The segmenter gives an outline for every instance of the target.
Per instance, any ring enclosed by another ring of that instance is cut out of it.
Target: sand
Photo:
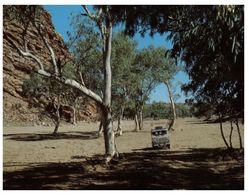
[[[70,187],[65,184],[59,186],[54,185],[46,188],[46,185],[32,185],[28,187],[20,186],[10,185],[11,181],[18,184],[18,181],[12,181],[8,174],[15,174],[33,168],[45,165],[44,169],[53,164],[68,165],[68,163],[77,167],[79,162],[81,165],[89,161],[91,165],[94,164],[94,170],[98,169],[101,174],[110,169],[110,167],[100,166],[93,162],[91,157],[104,154],[104,141],[103,137],[97,137],[98,123],[89,123],[81,122],[76,125],[64,124],[59,129],[59,135],[56,137],[50,134],[53,132],[53,126],[48,127],[40,126],[27,126],[23,127],[13,126],[5,126],[3,129],[3,155],[4,185],[6,189],[31,189],[67,189],[71,188],[76,189],[76,187]],[[119,168],[124,166],[134,158],[138,158],[142,155],[146,155],[145,156],[151,164],[154,158],[164,159],[169,169],[180,169],[194,164],[188,157],[188,160],[180,158],[192,151],[210,151],[226,147],[220,135],[219,124],[213,123],[209,124],[195,118],[186,118],[184,119],[178,119],[176,123],[175,130],[170,133],[171,145],[171,149],[167,151],[157,151],[152,149],[150,132],[153,127],[157,125],[165,125],[165,120],[144,121],[144,130],[136,132],[134,132],[134,121],[123,121],[123,135],[116,138],[117,150],[127,158],[123,158]],[[223,169],[227,170],[237,163],[234,159],[228,159],[228,164],[222,164],[218,167],[214,167],[217,159],[215,156],[208,164],[210,170],[213,170],[211,175]],[[96,186],[112,186],[110,189],[114,188],[110,183],[100,184],[95,184],[94,179],[82,184],[77,184],[79,189],[86,187],[86,189]],[[233,135],[233,146],[239,148],[238,134],[235,128]],[[229,137],[230,123],[224,124],[224,131],[227,138]],[[244,164],[240,160],[241,169],[239,182],[243,180],[243,168]],[[138,186],[134,186],[124,184],[129,189],[140,189]],[[225,186],[223,185],[216,187],[210,187],[210,189],[218,189]],[[241,124],[241,133],[243,138],[244,127]],[[178,154],[170,159],[168,154]],[[155,185],[152,189],[163,189]],[[206,165],[205,158],[202,163]],[[125,182],[129,181],[130,176],[129,176]],[[171,185],[170,189],[176,187]],[[113,127],[116,128],[116,122]],[[190,156],[195,153],[191,152]],[[146,160],[142,165],[146,164]],[[241,187],[242,185],[234,185]],[[141,189],[147,189],[146,187]]]

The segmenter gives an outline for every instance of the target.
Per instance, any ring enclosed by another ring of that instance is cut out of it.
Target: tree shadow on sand
[[[75,140],[75,139],[79,140],[83,140],[96,139],[99,137],[97,131],[91,132],[90,132],[71,131],[67,132],[59,133],[55,135],[51,133],[52,134],[48,134],[40,133],[41,134],[33,133],[6,134],[4,136],[5,139],[19,141],[39,141],[50,140],[69,139]]]
[[[10,172],[4,172],[3,177],[3,186],[5,190],[10,189],[103,189],[173,189],[212,190],[219,190],[244,189],[244,156],[243,151],[228,152],[222,149],[194,149],[187,151],[163,151],[143,150],[136,152],[121,154],[120,159],[112,161],[110,164],[106,165],[102,156],[86,157],[79,157],[80,162],[40,164],[38,167],[33,165],[22,170]]]

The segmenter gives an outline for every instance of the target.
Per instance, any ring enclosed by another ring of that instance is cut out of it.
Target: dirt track
[[[50,135],[54,127],[45,127],[41,126],[33,127],[4,127],[4,134],[3,141],[4,149],[3,153],[4,186],[5,189],[116,189],[242,189],[244,176],[243,171],[244,163],[243,156],[235,154],[235,158],[227,156],[221,148],[225,146],[221,138],[218,124],[208,124],[193,118],[178,119],[175,129],[171,134],[171,147],[170,151],[166,151],[162,150],[158,151],[152,150],[151,145],[150,129],[156,125],[163,125],[165,121],[145,121],[144,130],[137,132],[133,131],[134,126],[133,121],[124,121],[124,134],[116,139],[117,147],[121,155],[121,160],[115,165],[101,165],[101,157],[95,157],[104,153],[104,143],[103,138],[97,138],[98,123],[81,123],[75,126],[71,125],[63,125],[59,130],[60,134],[56,137]],[[179,178],[169,184],[165,177],[181,174]],[[237,132],[234,130],[233,145],[239,147]],[[224,127],[227,137],[230,129],[229,124],[225,124]],[[21,181],[27,177],[31,181],[25,184]],[[64,182],[51,179],[55,177],[61,178]],[[200,179],[205,174],[206,176],[202,183]],[[41,183],[37,174],[42,176]],[[84,169],[84,174],[78,175]],[[213,180],[214,184],[210,183],[209,179]],[[241,127],[243,137],[243,127]],[[74,183],[76,179],[79,183]],[[209,183],[207,186],[205,182]]]

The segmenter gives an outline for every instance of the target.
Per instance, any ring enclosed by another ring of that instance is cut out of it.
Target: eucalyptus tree
[[[103,86],[104,77],[102,69],[101,60],[103,59],[103,55],[101,51],[101,40],[98,33],[95,33],[94,26],[89,19],[83,18],[79,15],[72,18],[72,26],[74,30],[73,33],[70,33],[70,40],[68,44],[74,56],[74,63],[77,67],[77,75],[79,80],[83,80],[84,77],[84,83],[88,88],[93,90],[101,96],[103,96],[102,90]],[[122,117],[124,109],[127,103],[129,91],[131,85],[130,76],[130,68],[135,58],[136,53],[136,43],[131,39],[127,36],[120,32],[117,32],[114,36],[112,46],[112,54],[111,56],[113,76],[112,79],[112,113],[117,117],[118,121],[118,126],[116,134],[122,134]],[[101,121],[99,128],[99,135],[101,135],[103,131],[103,121]],[[100,116],[102,113],[100,110]]]
[[[158,82],[163,83],[164,83],[167,89],[169,99],[170,99],[172,114],[172,119],[169,125],[169,129],[173,128],[174,127],[177,116],[176,111],[174,97],[172,86],[172,82],[171,82],[175,75],[180,69],[180,67],[176,65],[176,62],[174,58],[171,58],[169,52],[165,49],[167,48],[160,47],[158,48],[150,47],[151,53],[150,52],[151,58],[154,61],[150,62],[153,64],[152,68],[153,76]]]
[[[37,107],[40,111],[40,119],[41,119],[45,116],[46,116],[50,119],[51,119],[55,126],[53,133],[55,135],[57,135],[61,120],[60,108],[61,106],[63,97],[62,90],[65,92],[65,88],[63,90],[61,85],[51,80],[49,81],[43,79],[40,75],[34,74],[32,75],[31,75],[30,79],[24,81],[23,86],[23,93],[24,91],[26,97],[28,97],[30,102],[33,107]]]
[[[176,65],[174,59],[169,56],[169,54],[166,54],[166,49],[162,47],[158,48],[152,47],[154,46],[150,46],[144,49],[139,53],[137,54],[137,58],[135,64],[135,69],[137,72],[137,90],[133,96],[135,99],[136,105],[135,105],[137,116],[135,114],[135,122],[136,124],[135,130],[137,126],[141,129],[143,128],[143,122],[142,124],[143,119],[142,115],[143,107],[144,103],[149,99],[149,95],[156,85],[160,83],[164,83],[167,87],[168,94],[171,102],[172,113],[173,117],[169,128],[173,127],[175,123],[176,115],[176,111],[173,97],[173,93],[171,87],[171,81],[179,69]]]
[[[87,6],[83,6],[85,13],[84,15],[91,19],[96,25],[100,33],[102,40],[102,44],[103,64],[104,84],[103,97],[103,101],[99,102],[102,109],[103,117],[103,122],[105,142],[106,153],[108,157],[106,158],[108,162],[117,152],[115,144],[115,138],[112,123],[111,100],[112,73],[111,66],[111,58],[112,42],[112,38],[113,28],[118,22],[115,17],[115,15],[111,14],[110,10],[110,6],[95,6],[97,13],[95,14],[90,11]]]
[[[126,36],[122,33],[118,33],[114,36],[113,43],[113,49],[111,58],[112,62],[113,77],[112,94],[112,111],[117,115],[118,123],[117,132],[120,136],[122,133],[122,122],[124,110],[127,105],[129,102],[129,96],[131,92],[131,90],[133,79],[131,72],[132,65],[134,62],[136,55],[136,46],[137,46],[136,42],[127,36]]]
[[[40,119],[43,119],[45,116],[52,120],[55,126],[53,133],[55,135],[57,135],[61,120],[63,116],[66,117],[67,121],[75,124],[76,120],[75,106],[75,98],[77,98],[78,92],[53,80],[48,80],[44,79],[40,74],[32,73],[30,78],[24,81],[23,86],[23,94],[28,100],[30,104],[29,105],[38,109],[40,114],[39,115]],[[65,116],[65,113],[69,114],[69,116]]]
[[[135,117],[134,115],[135,123],[135,130],[139,129],[140,130],[144,129],[143,128],[143,107],[145,103],[145,102],[149,100],[149,96],[152,90],[158,85],[158,81],[155,77],[156,72],[155,74],[153,67],[155,63],[155,59],[153,55],[152,54],[152,47],[147,48],[143,49],[137,53],[135,61],[132,68],[133,80],[133,86],[134,86],[132,91],[131,98],[135,103]]]
[[[23,39],[24,43],[23,47],[21,48],[15,45],[19,52],[23,57],[30,58],[37,64],[36,72],[41,75],[45,77],[53,79],[58,82],[62,84],[79,90],[80,92],[96,102],[100,107],[103,113],[104,129],[105,150],[106,156],[106,162],[109,162],[114,156],[118,154],[115,144],[115,138],[112,125],[111,102],[111,85],[112,80],[111,63],[112,34],[113,27],[119,22],[115,20],[115,16],[110,13],[110,6],[95,6],[93,11],[90,11],[87,6],[82,6],[84,11],[82,15],[88,17],[96,26],[100,34],[101,39],[102,65],[103,78],[104,83],[102,91],[103,91],[103,97],[102,97],[86,86],[83,81],[78,81],[75,79],[64,77],[60,73],[59,58],[57,57],[51,44],[46,36],[45,29],[46,27],[40,17],[42,17],[42,13],[37,15],[33,14],[38,9],[30,10],[32,14],[28,15],[36,18],[32,18],[32,24],[37,30],[37,34],[42,38],[45,48],[49,51],[51,59],[51,65],[52,69],[49,70],[45,68],[45,63],[35,54],[29,50],[28,43],[25,38]],[[17,7],[16,12],[20,14],[24,13]],[[29,9],[29,6],[25,8]],[[43,10],[40,7],[39,10]]]

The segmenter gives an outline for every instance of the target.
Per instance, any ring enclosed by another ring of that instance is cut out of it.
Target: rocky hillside
[[[38,110],[29,106],[29,101],[24,95],[22,90],[23,82],[30,77],[30,75],[37,65],[32,60],[25,58],[19,54],[17,47],[23,48],[23,36],[28,42],[28,49],[38,56],[46,64],[50,64],[50,55],[36,29],[31,24],[27,29],[27,31],[24,36],[25,28],[21,23],[11,17],[6,10],[8,7],[4,5],[3,28],[3,104],[4,108],[3,110],[4,122],[34,122],[38,120]],[[64,59],[70,58],[70,55],[64,42],[62,37],[56,32],[52,23],[50,14],[42,9],[41,18],[41,22],[45,30],[44,34],[54,49],[57,58]],[[85,120],[96,118],[97,111],[96,106],[93,102],[89,102],[89,104],[85,106],[87,108],[82,112],[78,113],[78,118]]]

